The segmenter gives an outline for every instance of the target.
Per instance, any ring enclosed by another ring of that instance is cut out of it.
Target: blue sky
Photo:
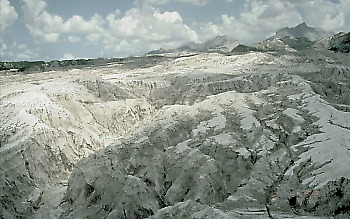
[[[1,61],[36,60],[69,59],[75,58],[118,57],[143,54],[151,50],[161,48],[174,48],[191,41],[202,42],[218,35],[227,35],[244,43],[251,43],[260,41],[270,36],[277,30],[283,27],[296,25],[304,21],[312,26],[335,32],[350,30],[350,0],[0,0],[0,55]]]

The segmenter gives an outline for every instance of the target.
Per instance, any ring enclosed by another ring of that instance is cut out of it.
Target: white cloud
[[[97,14],[94,15],[94,16],[89,19],[91,20],[85,20],[83,17],[76,15],[73,16],[63,23],[62,29],[60,31],[64,33],[78,33],[82,34],[84,33],[99,32],[103,31],[102,27],[105,22],[101,16]]]
[[[103,31],[102,25],[104,24],[104,20],[100,15],[96,14],[88,20],[86,20],[82,17],[78,15],[74,15],[70,18],[65,21],[63,19],[61,16],[51,14],[45,10],[47,4],[42,0],[24,0],[24,4],[22,8],[25,18],[26,26],[30,32],[33,37],[40,42],[44,42],[51,43],[57,42],[61,34],[82,34],[94,32],[99,32]]]
[[[5,29],[6,28],[10,26],[17,20],[18,16],[18,15],[13,6],[11,6],[9,1],[7,0],[0,0],[0,12],[1,16],[0,23],[0,30],[2,33]]]
[[[22,9],[24,13],[27,28],[36,41],[48,43],[54,43],[59,41],[61,36],[65,35],[69,42],[76,42],[85,43],[80,40],[86,40],[86,44],[100,45],[103,49],[102,53],[113,55],[117,53],[129,54],[146,52],[150,49],[154,49],[155,44],[161,46],[165,45],[170,46],[170,45],[177,46],[189,41],[196,41],[198,38],[197,34],[183,22],[181,15],[175,11],[169,11],[161,12],[152,7],[144,5],[141,7],[133,8],[123,13],[118,10],[103,17],[97,13],[92,18],[86,19],[79,15],[74,15],[67,19],[63,19],[60,15],[51,14],[46,10],[47,4],[44,0],[23,0],[24,2]],[[179,1],[195,4],[203,4],[208,1],[198,0],[192,1],[184,0]]]
[[[159,20],[169,23],[173,23],[180,22],[181,24],[182,20],[181,15],[177,12],[168,12],[160,13],[156,11],[154,14],[155,18],[157,18]]]
[[[95,45],[99,43],[100,43],[101,39],[102,39],[104,34],[98,33],[88,33],[90,34],[86,35],[86,40],[87,40],[89,44],[95,44]]]
[[[5,57],[7,48],[7,46],[0,37],[0,57]]]
[[[282,27],[288,26],[293,26],[298,24],[302,22],[302,17],[296,9],[294,5],[282,2],[278,0],[268,0],[266,1],[252,0],[248,6],[247,4],[245,10],[241,14],[240,18],[241,22],[248,26],[252,33],[259,34],[277,30]]]
[[[72,54],[68,53],[64,53],[64,55],[62,56],[63,57],[59,59],[61,60],[73,60],[74,58],[74,56]]]
[[[61,17],[52,15],[45,11],[46,6],[46,2],[41,0],[23,0],[24,4],[22,8],[24,15],[27,28],[33,37],[37,40],[43,42],[56,42],[60,34],[53,29],[62,25],[63,21]]]
[[[249,31],[249,28],[242,22],[236,18],[232,16],[224,15],[222,15],[220,21],[221,22],[214,23],[210,22],[205,24],[197,24],[199,23],[194,24],[197,28],[198,35],[201,36],[200,41],[203,42],[208,39],[220,35],[228,35],[238,40],[243,41],[243,42],[252,40],[252,39],[255,35],[252,36]]]
[[[220,34],[227,34],[245,43],[250,43],[259,41],[271,36],[274,32],[283,27],[290,26],[294,26],[304,21],[314,27],[318,27],[328,31],[345,31],[350,29],[350,0],[329,1],[329,0],[306,1],[302,0],[268,0],[264,1],[258,0],[244,0],[244,7],[239,14],[233,16],[227,15],[223,15],[219,22],[197,23],[193,25],[197,31],[198,35],[204,37],[200,39],[202,41]]]
[[[319,0],[315,1],[293,0],[244,0],[242,4],[232,0],[226,0],[219,4],[226,4],[235,7],[243,6],[238,13],[230,14],[224,14],[205,23],[198,20],[189,25],[184,21],[182,15],[177,11],[162,11],[156,7],[162,5],[177,2],[181,7],[196,6],[205,6],[213,0],[133,0],[135,7],[125,11],[116,10],[109,14],[103,16],[96,14],[88,18],[78,15],[74,15],[64,19],[62,15],[50,13],[47,9],[50,1],[38,0],[23,0],[22,9],[27,28],[32,36],[36,41],[50,43],[63,42],[79,43],[85,46],[94,45],[94,48],[101,48],[95,53],[104,56],[119,56],[144,53],[150,50],[160,48],[174,48],[190,41],[204,41],[215,36],[225,34],[237,39],[244,43],[250,43],[262,40],[270,36],[277,30],[286,26],[294,26],[304,21],[312,26],[334,31],[350,29],[349,23],[350,19],[350,0]],[[8,0],[0,0],[4,1],[8,4]]]
[[[106,53],[121,52],[127,52],[134,51],[138,53],[146,52],[151,49],[155,49],[153,44],[157,44],[157,48],[167,45],[178,46],[186,42],[198,39],[198,35],[185,24],[184,24],[180,14],[177,12],[164,12],[162,13],[151,7],[143,7],[141,8],[133,8],[126,12],[124,16],[113,14],[107,15],[107,20],[108,26],[104,35],[103,36],[105,46],[104,51]]]
[[[322,28],[329,31],[338,31],[350,28],[350,23],[349,25],[350,17],[350,0],[341,0],[337,2],[326,0],[320,0],[316,1],[303,1],[299,7],[303,10],[305,19],[309,23],[314,26]]]
[[[135,4],[138,5],[154,6],[157,5],[164,5],[172,2],[181,3],[190,4],[199,6],[203,6],[207,4],[207,3],[212,0],[134,0]]]
[[[2,59],[2,61],[13,61],[30,60],[34,60],[38,58],[39,56],[40,55],[36,52],[35,52],[28,48],[29,47],[25,44],[19,44],[16,42],[15,41],[8,45],[6,45],[0,38],[0,55]]]
[[[179,0],[179,2],[187,3],[201,6],[205,5],[211,0]]]
[[[72,43],[76,43],[81,41],[81,38],[77,36],[68,36],[68,41]]]
[[[22,51],[16,55],[15,56],[17,60],[35,60],[38,56],[38,54],[34,52],[29,49],[25,49],[27,50]]]

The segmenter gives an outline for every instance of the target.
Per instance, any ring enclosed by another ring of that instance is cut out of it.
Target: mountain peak
[[[297,31],[309,31],[316,30],[316,28],[312,28],[314,27],[308,25],[306,22],[303,22],[294,27],[289,28],[289,29],[293,29]]]
[[[301,23],[296,26],[295,28],[299,28],[297,27],[302,28],[306,27],[309,28],[313,28],[311,27],[310,27],[305,21]]]
[[[228,39],[229,37],[228,36],[224,34],[225,35],[219,35],[214,38],[215,39]]]
[[[234,41],[231,38],[226,35],[219,35],[214,38],[207,40],[209,41],[204,42],[204,44],[222,44],[229,41]]]
[[[205,42],[200,46],[202,46],[204,50],[213,51],[230,51],[239,44],[238,41],[233,39],[226,35],[218,35],[218,36]]]
[[[333,33],[329,32],[323,30],[318,28],[314,28],[310,26],[304,22],[301,23],[294,27],[286,27],[279,30],[276,33],[272,38],[279,38],[281,39],[288,36],[289,37],[293,39],[294,38],[301,38],[303,37],[308,39],[312,41],[317,41],[323,38],[333,35]]]

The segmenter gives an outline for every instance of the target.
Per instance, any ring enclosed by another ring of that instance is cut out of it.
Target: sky
[[[308,25],[337,33],[338,31],[350,32],[350,0],[0,0],[0,61],[43,60],[86,58],[101,58],[124,57],[132,55],[141,55],[153,50],[161,48],[175,48],[189,42],[202,42],[220,35],[226,35],[243,43],[247,44],[261,41],[274,34],[278,29],[295,26],[305,21]]]

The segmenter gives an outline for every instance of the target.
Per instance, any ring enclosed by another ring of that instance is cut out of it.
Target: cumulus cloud
[[[194,39],[198,36],[186,25],[184,24],[180,15],[178,12],[165,12],[161,13],[153,8],[133,8],[126,12],[124,16],[120,17],[113,14],[107,15],[108,27],[110,37],[117,36],[121,37],[136,38],[142,40],[151,41],[172,40],[181,38]]]
[[[10,26],[17,20],[18,16],[18,15],[13,6],[11,6],[9,1],[7,0],[0,0],[0,12],[1,16],[0,23],[0,30],[2,33],[5,29],[6,28]]]
[[[207,3],[212,0],[136,0],[134,1],[136,5],[144,5],[151,6],[160,5],[164,5],[170,3],[174,3],[174,2],[178,3],[182,3],[195,5],[202,6],[207,4]]]
[[[72,54],[68,53],[64,53],[64,55],[58,60],[73,60],[74,58],[74,56]]]
[[[0,37],[0,57],[4,57],[5,55],[6,49],[7,51],[7,46]]]
[[[349,23],[350,17],[350,0],[319,0],[315,1],[293,0],[245,0],[241,1],[227,0],[219,3],[229,7],[239,7],[239,10],[224,10],[228,13],[217,17],[212,17],[210,22],[202,22],[194,17],[190,25],[180,12],[183,7],[205,6],[213,0],[133,0],[134,6],[124,12],[117,9],[113,12],[104,15],[96,14],[90,17],[86,17],[76,14],[66,18],[59,14],[55,14],[48,11],[49,1],[41,0],[22,0],[22,9],[25,25],[35,42],[54,43],[75,43],[86,46],[92,45],[101,51],[96,51],[96,55],[103,56],[121,56],[133,54],[142,54],[152,49],[165,48],[174,48],[190,41],[202,42],[218,35],[226,34],[244,43],[252,43],[262,40],[271,35],[277,30],[286,26],[294,26],[303,21],[314,27],[320,27],[326,30],[337,31],[350,29]],[[0,0],[2,18],[0,22],[1,31],[12,24],[18,16],[14,8],[10,5],[9,0]],[[178,3],[180,11],[173,11],[165,9],[169,3]],[[10,44],[6,45],[2,43],[1,51],[7,50]],[[69,52],[74,54],[74,50]]]
[[[72,43],[76,43],[81,41],[81,38],[77,36],[68,36],[68,41]]]
[[[70,34],[75,33],[82,34],[92,32],[99,32],[104,30],[100,27],[103,25],[104,21],[100,15],[96,14],[88,20],[86,20],[82,17],[78,15],[74,15],[70,18],[68,20],[64,21],[62,17],[58,15],[51,14],[45,10],[47,5],[46,1],[40,0],[24,0],[24,4],[22,8],[25,18],[26,26],[30,32],[33,37],[40,42],[46,42],[50,43],[57,42],[61,34]]]
[[[178,46],[185,42],[198,40],[197,33],[184,23],[181,16],[178,12],[161,12],[151,7],[144,7],[142,8],[134,8],[127,11],[122,17],[118,14],[111,14],[107,16],[108,26],[104,36],[103,35],[105,46],[104,51],[107,53],[125,51],[125,52],[132,51],[139,53],[146,52],[151,49],[155,49],[153,45],[157,44],[157,48],[164,46]]]
[[[204,42],[204,41],[219,35],[228,35],[236,39],[242,40],[244,39],[248,39],[251,37],[249,32],[245,25],[239,20],[233,16],[223,15],[222,14],[220,21],[215,23],[211,22],[205,24],[201,23],[195,23],[194,26],[196,26],[197,31],[201,37],[198,41]]]
[[[240,14],[240,19],[245,25],[249,26],[249,29],[257,34],[260,34],[276,30],[282,27],[287,26],[293,26],[298,24],[302,22],[302,17],[293,5],[284,3],[278,0],[269,0],[265,1],[253,0],[248,4],[246,5],[244,11]]]
[[[2,61],[13,61],[30,60],[34,60],[38,58],[39,54],[38,53],[33,51],[25,44],[20,44],[15,41],[11,43],[7,46],[4,41],[0,39],[0,56],[2,57]]]
[[[168,12],[160,13],[156,11],[154,14],[155,18],[157,18],[159,20],[163,21],[167,23],[174,23],[178,22],[181,23],[182,21],[182,19],[179,13],[177,12]]]
[[[328,1],[330,0],[319,0],[317,1],[304,1],[298,6],[303,12],[305,18],[311,25],[319,27],[329,31],[338,31],[350,28],[349,19],[350,21],[350,0]]]
[[[65,20],[59,15],[49,13],[46,9],[47,3],[42,0],[25,0],[22,9],[26,18],[26,27],[34,38],[39,42],[54,43],[58,41],[61,35],[67,35],[68,42],[81,42],[82,39],[86,40],[85,43],[97,45],[100,44],[103,48],[103,53],[112,55],[113,52],[138,53],[147,52],[148,49],[155,49],[154,44],[169,46],[177,46],[188,41],[197,40],[198,36],[191,28],[184,23],[180,14],[175,11],[169,11],[161,12],[150,6],[137,7],[127,10],[123,14],[118,10],[103,17],[97,13],[92,18],[86,19],[79,15],[75,15]],[[183,2],[190,2],[193,4],[201,4],[207,1],[200,0],[192,1],[180,0]]]

